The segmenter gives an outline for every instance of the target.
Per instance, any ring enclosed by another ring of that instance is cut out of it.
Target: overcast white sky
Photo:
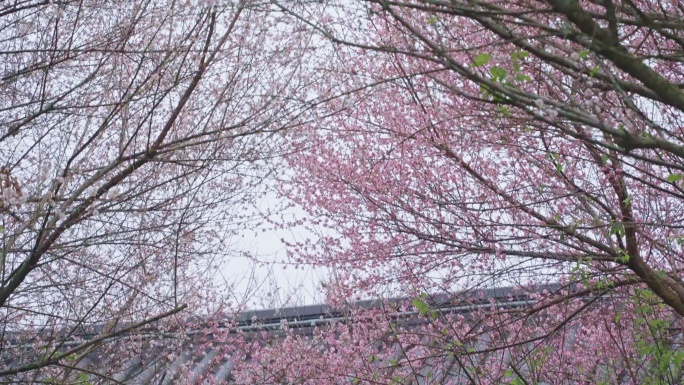
[[[232,257],[225,261],[217,279],[235,284],[233,291],[238,301],[243,302],[248,308],[271,308],[284,306],[317,304],[325,301],[320,290],[320,283],[326,278],[325,270],[311,266],[300,266],[297,270],[289,262],[287,255],[287,247],[281,240],[292,242],[306,238],[315,239],[315,235],[300,226],[288,229],[275,229],[270,223],[263,223],[255,229],[246,229],[235,240],[236,253],[245,255]],[[262,213],[280,211],[288,218],[304,215],[302,209],[288,209],[283,212],[280,208],[282,202],[274,192],[270,192],[258,202],[258,208]],[[273,219],[281,218],[281,215],[272,215]],[[267,185],[262,185],[262,189],[268,189]]]

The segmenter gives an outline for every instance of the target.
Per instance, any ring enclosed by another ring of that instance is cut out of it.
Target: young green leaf
[[[670,182],[676,182],[682,179],[682,174],[671,174],[667,177],[667,181]]]
[[[482,53],[477,56],[474,61],[473,64],[474,67],[480,67],[485,65],[490,59],[491,55],[487,53]]]
[[[429,305],[425,302],[418,298],[417,298],[412,301],[413,306],[417,309],[419,313],[424,314],[425,314],[430,310]]]
[[[495,66],[490,69],[490,72],[494,80],[498,81],[502,81],[506,78],[507,74],[506,70],[500,67],[496,66]]]

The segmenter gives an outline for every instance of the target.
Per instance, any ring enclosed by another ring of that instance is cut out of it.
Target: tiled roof
[[[300,336],[311,336],[315,328],[338,322],[345,322],[345,315],[349,309],[335,309],[325,304],[275,309],[245,311],[231,318],[210,325],[199,320],[189,320],[188,325],[200,325],[181,330],[177,329],[166,330],[158,324],[117,337],[90,351],[70,364],[91,373],[81,376],[85,383],[169,384],[176,383],[193,383],[209,374],[218,382],[230,382],[233,363],[216,345],[215,340],[225,341],[225,337],[238,334],[248,339],[255,333],[265,333],[276,338],[283,333],[282,326],[285,322],[291,332]],[[527,292],[510,288],[497,288],[468,293],[462,293],[458,296],[438,294],[427,299],[433,307],[444,313],[470,314],[474,309],[496,306],[515,307],[527,307],[536,303]],[[5,339],[5,347],[1,355],[0,372],[6,372],[37,361],[41,356],[35,349],[36,344],[8,334]],[[103,325],[95,325],[65,338],[56,339],[61,343],[58,350],[67,350],[99,335],[103,329]],[[58,378],[52,378],[49,370],[39,370],[10,375],[0,376],[0,383],[34,382],[49,379],[59,383]],[[397,311],[393,316],[397,322],[407,327],[426,322],[415,310]],[[407,298],[395,298],[381,302],[372,300],[360,301],[353,304],[354,308],[372,309],[387,303],[411,303]],[[554,291],[559,286],[543,286],[533,292],[539,292],[543,290]],[[95,373],[114,373],[107,377],[100,376]],[[182,382],[176,377],[183,373]],[[127,351],[128,347],[135,351]]]

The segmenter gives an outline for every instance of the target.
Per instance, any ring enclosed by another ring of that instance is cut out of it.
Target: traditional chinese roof
[[[411,307],[409,298],[394,298],[382,301],[374,300],[359,301],[346,308],[337,309],[327,305],[313,305],[273,309],[245,311],[221,321],[204,322],[196,319],[188,320],[186,328],[166,327],[160,322],[102,341],[101,345],[60,361],[57,366],[62,370],[71,366],[85,371],[78,375],[83,384],[92,383],[160,384],[193,383],[209,374],[217,382],[231,382],[232,361],[223,344],[235,335],[249,341],[254,336],[279,338],[283,333],[283,324],[296,336],[310,337],[315,329],[327,325],[346,322],[350,309],[372,309],[396,303],[397,311],[391,314],[395,322],[407,327],[427,322],[425,317],[419,317],[419,312]],[[530,307],[537,302],[530,294],[558,290],[558,285],[540,287],[530,292],[508,287],[465,292],[458,295],[439,294],[423,298],[433,308],[443,313],[468,315],[477,309]],[[62,383],[50,370],[41,369],[12,374],[6,374],[13,370],[20,370],[28,365],[50,357],[36,350],[36,346],[45,346],[36,340],[26,341],[17,336],[7,335],[5,339],[5,346],[1,355],[0,372],[7,373],[0,377],[0,383],[12,383],[46,381]],[[67,351],[98,337],[104,331],[104,325],[95,325],[70,335],[51,339],[59,342],[59,347],[53,347],[51,353]],[[127,326],[123,325],[119,329],[125,330]]]

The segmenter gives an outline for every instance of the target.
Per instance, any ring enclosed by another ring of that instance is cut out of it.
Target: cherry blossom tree
[[[294,352],[304,349],[294,336],[264,350],[244,373],[249,383],[341,383],[340,367],[351,383],[512,383],[678,383],[682,381],[682,317],[684,313],[683,195],[684,117],[684,8],[679,2],[651,0],[515,0],[332,1],[321,5],[281,3],[282,10],[303,22],[335,46],[325,70],[336,75],[336,92],[304,134],[290,137],[296,150],[289,160],[298,174],[282,193],[306,208],[310,228],[321,233],[318,241],[292,243],[293,263],[312,263],[336,269],[337,280],[325,284],[331,303],[344,307],[363,297],[407,295],[421,324],[406,326],[395,319],[409,308],[386,306],[379,316],[357,310],[343,327],[313,339],[314,353],[303,358],[319,369],[309,373]],[[483,288],[516,285],[525,294],[494,303],[471,297]],[[430,300],[436,292],[452,295],[447,306]],[[470,306],[469,317],[448,309]],[[255,369],[260,364],[274,372]]]
[[[172,316],[187,306],[219,311],[226,307],[208,278],[227,249],[253,185],[269,171],[262,160],[283,150],[294,175],[281,194],[306,209],[306,218],[278,226],[306,224],[320,239],[291,243],[292,263],[330,267],[336,274],[323,284],[330,304],[341,310],[336,322],[318,326],[305,338],[285,323],[278,339],[265,332],[241,339],[218,329],[210,343],[227,342],[235,362],[232,378],[239,383],[426,383],[435,384],[678,383],[682,381],[682,317],[684,313],[682,144],[684,9],[678,2],[647,0],[458,0],[287,2],[53,1],[10,1],[0,7],[2,70],[0,120],[2,244],[0,298],[3,357],[15,357],[0,370],[3,380],[63,382],[112,381],[146,344],[134,331],[154,323],[145,333],[175,331],[165,344],[187,341]],[[112,357],[92,368],[85,360],[91,352]],[[373,307],[354,308],[353,303],[364,296],[380,299]],[[486,288],[516,286],[499,297]],[[110,343],[125,334],[126,344]],[[204,320],[193,327],[211,329]]]
[[[193,312],[230,311],[230,304],[215,294],[222,288],[213,283],[212,275],[231,253],[232,237],[248,225],[243,209],[252,198],[253,186],[269,173],[265,160],[278,152],[279,133],[294,127],[310,107],[304,101],[314,76],[303,77],[304,54],[311,42],[296,29],[298,22],[283,23],[283,15],[267,4],[253,2],[149,1],[9,1],[0,5],[0,96],[0,207],[2,248],[0,252],[0,379],[73,383],[84,375],[108,381],[136,350],[135,338],[102,367],[88,368],[83,358],[90,352],[153,322],[161,329],[174,326],[169,318],[187,307]]]

